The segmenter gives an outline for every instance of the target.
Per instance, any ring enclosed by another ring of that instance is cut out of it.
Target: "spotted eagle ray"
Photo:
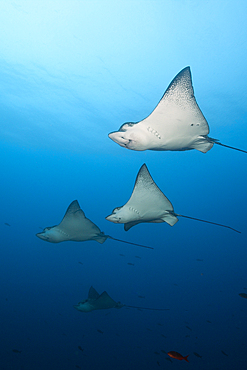
[[[132,306],[126,305],[119,302],[114,301],[108,294],[105,290],[102,294],[100,294],[91,286],[88,293],[88,298],[80,302],[76,305],[74,305],[74,308],[82,312],[90,312],[94,310],[106,309],[115,308],[120,308],[124,307],[142,309],[160,311],[165,311],[170,309],[145,308],[147,307]]]
[[[186,67],[177,74],[170,84],[156,107],[148,117],[138,122],[128,122],[123,124],[118,131],[109,133],[108,137],[121,146],[130,149],[138,151],[150,150],[161,151],[182,151],[195,149],[204,153],[208,151],[216,144],[246,153],[247,151],[223,144],[218,140],[209,137],[209,126],[195,99],[192,83],[190,67]]]
[[[79,205],[78,201],[74,200],[69,206],[60,224],[52,227],[47,227],[41,232],[36,234],[36,236],[45,241],[53,243],[57,243],[65,241],[74,241],[81,242],[85,241],[94,240],[102,244],[109,238],[110,239],[120,242],[146,248],[153,249],[152,247],[121,240],[104,234],[94,223],[87,218],[82,210]]]
[[[156,223],[165,222],[172,226],[178,222],[178,217],[182,217],[208,223],[228,228],[239,233],[241,232],[229,226],[188,216],[175,213],[172,204],[155,183],[148,170],[146,164],[143,164],[138,173],[133,191],[131,196],[127,203],[123,207],[118,207],[113,210],[111,215],[107,216],[106,219],[112,222],[117,223],[124,224],[125,231],[127,231],[132,227],[143,222],[149,222]]]

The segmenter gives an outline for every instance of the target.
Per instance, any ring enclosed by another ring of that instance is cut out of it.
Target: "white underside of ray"
[[[74,200],[70,205],[67,210],[63,219],[60,224],[52,227],[47,227],[41,232],[36,234],[36,236],[45,241],[52,243],[59,243],[65,241],[72,241],[81,242],[85,241],[94,240],[100,243],[104,243],[108,238],[115,241],[150,249],[153,249],[153,247],[126,241],[113,237],[109,235],[105,235],[93,222],[86,218],[84,212],[80,208],[79,204],[77,200]],[[96,294],[92,287],[90,294]]]
[[[76,305],[74,305],[74,309],[75,307],[78,311],[85,312],[90,312],[94,310],[94,306],[90,304],[90,302],[86,300],[87,301],[81,302],[80,302]]]
[[[56,228],[67,238],[66,240],[78,241],[97,240],[101,234],[100,229],[91,221],[85,217],[84,213],[81,209],[71,214],[66,216],[62,221]]]
[[[43,233],[36,234],[37,236],[44,240],[51,242],[56,243],[64,241],[76,241],[80,242],[84,241],[93,240],[103,243],[107,238],[93,222],[86,218],[85,214],[80,208],[78,201],[73,201],[68,208],[63,219],[60,224],[51,228],[46,228]]]
[[[146,165],[143,165],[138,173],[134,189],[128,202],[123,207],[117,208],[113,211],[113,214],[107,217],[108,220],[113,222],[125,224],[125,230],[126,230],[138,223],[143,222],[166,222],[172,226],[178,221],[177,217],[173,213],[173,207],[171,203],[161,191],[155,183],[150,175]]]
[[[126,123],[116,132],[110,133],[109,137],[120,145],[129,149],[138,150],[165,150],[178,151],[183,150],[196,149],[203,152],[207,152],[213,145],[207,137],[209,130],[208,124],[195,100],[191,77],[190,69],[188,66],[178,74],[171,83],[157,106],[151,114],[145,119],[137,123]]]

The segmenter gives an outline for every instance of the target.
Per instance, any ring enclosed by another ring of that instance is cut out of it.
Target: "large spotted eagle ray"
[[[206,153],[216,144],[246,153],[247,151],[226,145],[221,143],[217,139],[209,138],[209,126],[195,99],[192,83],[190,67],[186,67],[177,74],[170,84],[156,107],[148,117],[138,122],[128,122],[123,124],[118,131],[112,132],[107,136],[121,146],[130,149],[138,151],[150,150],[163,151],[183,151],[193,149]]]

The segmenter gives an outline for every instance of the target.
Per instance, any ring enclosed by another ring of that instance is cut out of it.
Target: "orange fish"
[[[175,359],[177,359],[181,361],[182,360],[186,360],[184,361],[189,362],[188,359],[187,359],[189,355],[188,355],[184,357],[179,353],[175,351],[171,351],[167,353],[169,356]]]
[[[245,293],[239,293],[239,296],[245,298],[247,298],[247,294]]]

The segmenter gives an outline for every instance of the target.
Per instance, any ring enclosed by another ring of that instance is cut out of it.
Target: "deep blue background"
[[[110,140],[106,135],[127,121],[139,121],[151,112],[176,74],[187,65],[191,66],[196,99],[210,125],[210,136],[224,143],[247,150],[246,67],[246,7],[246,1],[82,1],[4,1],[0,2],[0,65],[1,213],[0,232],[1,319],[0,356],[2,369],[101,369],[179,369],[183,367],[194,369],[246,369],[247,300],[239,297],[238,293],[247,292],[246,217],[247,202],[246,191],[246,154],[215,146],[206,155],[196,151],[184,152],[137,152],[125,150]],[[242,231],[240,235],[226,229],[181,218],[173,228],[166,224],[140,224],[125,233],[122,226],[104,220],[115,207],[123,205],[130,197],[138,170],[145,162],[156,183],[173,204],[175,212],[226,224]],[[96,242],[48,244],[34,236],[40,229],[60,222],[69,204],[77,198],[86,215],[106,233],[114,237],[153,246],[153,251],[107,240],[102,246]],[[163,312],[129,309],[96,311],[86,314],[75,311],[73,305],[86,298],[91,284],[100,293],[106,290],[114,300],[130,305],[171,309]],[[188,363],[171,360],[161,350],[190,354]],[[203,358],[196,357],[193,352],[199,353]]]

